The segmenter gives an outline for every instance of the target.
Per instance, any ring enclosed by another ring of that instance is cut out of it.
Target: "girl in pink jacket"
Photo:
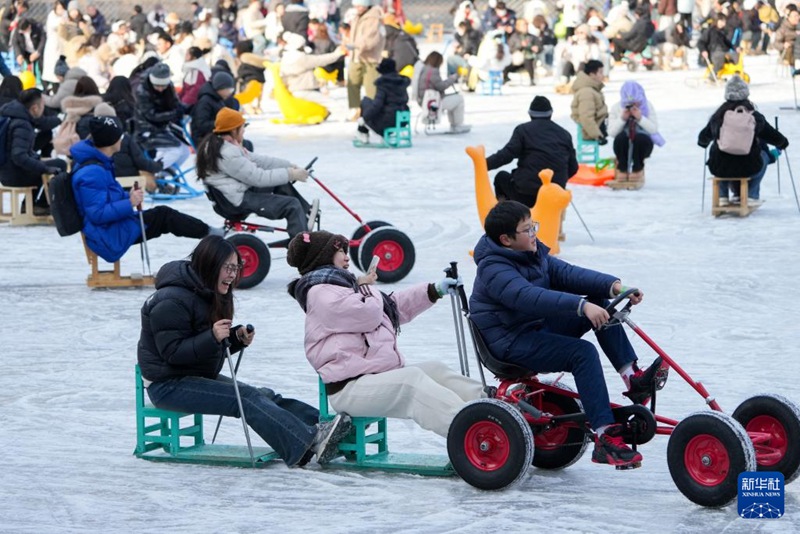
[[[407,366],[397,347],[397,337],[400,327],[430,307],[456,284],[456,280],[446,278],[434,284],[421,284],[387,295],[372,287],[378,277],[374,271],[358,277],[349,272],[348,238],[321,231],[299,233],[289,244],[287,259],[289,265],[297,268],[301,277],[290,283],[288,289],[306,313],[305,330],[306,357],[325,383],[330,404],[338,412],[352,416],[391,417],[411,419],[424,428],[446,437],[452,419],[465,403],[484,396],[481,384],[457,373],[441,362],[427,362]]]

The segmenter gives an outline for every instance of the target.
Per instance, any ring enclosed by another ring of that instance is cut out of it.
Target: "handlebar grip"
[[[459,278],[458,277],[458,262],[454,261],[450,261],[450,267],[448,270],[448,277],[455,279]]]
[[[306,171],[310,171],[312,168],[315,162],[317,161],[318,157],[315,156],[306,166],[305,169]]]

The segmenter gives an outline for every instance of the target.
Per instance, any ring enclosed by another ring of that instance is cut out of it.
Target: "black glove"
[[[61,168],[54,166],[48,166],[47,168],[46,166],[45,174],[57,175],[57,174],[61,172]]]
[[[598,139],[598,144],[601,146],[605,145],[609,142],[608,141],[607,137],[603,136]]]
[[[603,137],[607,137],[608,136],[607,125],[607,121],[604,120],[604,121],[600,123],[599,128],[601,133]]]

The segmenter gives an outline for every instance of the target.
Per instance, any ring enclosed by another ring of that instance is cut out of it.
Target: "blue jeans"
[[[761,151],[762,167],[755,175],[751,176],[748,182],[748,198],[756,199],[760,199],[760,184],[766,172],[769,162],[769,154],[763,150]],[[730,188],[731,195],[738,197],[740,193],[738,188],[739,182],[720,181],[719,186],[719,190],[720,198],[728,198],[728,193]]]
[[[520,365],[537,373],[559,372],[564,371],[572,373],[586,414],[593,429],[616,422],[609,406],[610,401],[598,353],[593,343],[579,338],[591,329],[591,323],[587,318],[577,316],[571,317],[562,317],[547,319],[542,329],[524,334],[517,338],[502,359]],[[597,339],[603,351],[617,371],[638,359],[622,326],[615,326],[595,332]],[[608,306],[608,301],[588,299],[588,301],[603,307]]]
[[[287,466],[293,466],[299,462],[312,445],[316,435],[319,413],[317,409],[300,401],[284,398],[269,388],[256,388],[238,381],[244,412],[248,425],[283,459]],[[232,379],[220,375],[215,379],[190,376],[154,382],[146,389],[151,400],[157,408],[182,412],[239,417],[239,411]]]

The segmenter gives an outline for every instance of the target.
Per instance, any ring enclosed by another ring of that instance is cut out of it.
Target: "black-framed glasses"
[[[227,263],[222,266],[225,270],[227,274],[232,275],[236,275],[243,269],[243,264]]]
[[[534,237],[538,231],[540,226],[540,222],[532,222],[530,227],[527,229],[523,229],[525,230],[514,232],[517,234],[528,234],[529,237]]]

